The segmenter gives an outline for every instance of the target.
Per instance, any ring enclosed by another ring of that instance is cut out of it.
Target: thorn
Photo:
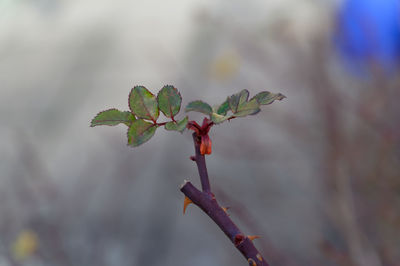
[[[185,214],[186,209],[189,204],[193,203],[186,195],[184,201],[183,214]]]
[[[195,161],[196,161],[196,160],[195,156],[190,156],[190,160]]]
[[[256,239],[261,238],[259,235],[249,235],[247,236],[251,241],[252,239],[252,241]]]
[[[229,208],[230,210],[230,207],[229,207],[221,207],[228,216],[229,216],[228,212],[227,212]]]
[[[251,258],[249,258],[248,261],[249,265],[252,266],[257,266],[256,262]]]

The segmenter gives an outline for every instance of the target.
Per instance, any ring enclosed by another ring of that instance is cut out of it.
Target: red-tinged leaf
[[[156,130],[158,126],[152,123],[146,121],[142,119],[139,119],[134,121],[131,125],[128,130],[128,145],[131,146],[135,147],[140,145],[146,142],[154,135]]]
[[[171,118],[175,116],[180,110],[182,98],[178,90],[174,87],[170,85],[165,85],[159,92],[157,98],[159,108],[163,113],[165,116]]]
[[[157,101],[155,96],[148,90],[143,86],[135,86],[131,91],[129,95],[129,106],[132,112],[139,118],[156,121],[159,116],[159,110]]]

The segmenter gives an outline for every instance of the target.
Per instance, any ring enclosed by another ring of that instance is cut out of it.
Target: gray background
[[[185,178],[199,185],[196,166],[187,158],[194,153],[190,132],[180,134],[159,129],[149,142],[137,148],[126,147],[126,126],[89,128],[89,122],[98,111],[113,107],[126,111],[129,91],[134,85],[144,85],[155,94],[164,84],[173,84],[181,91],[184,105],[199,98],[213,104],[224,102],[226,96],[247,88],[252,95],[263,90],[284,93],[288,99],[265,107],[257,116],[232,121],[213,128],[210,136],[213,141],[213,152],[207,159],[212,188],[221,204],[230,206],[231,217],[247,234],[263,236],[254,242],[273,265],[389,265],[399,257],[397,231],[399,226],[398,163],[398,132],[387,146],[380,124],[371,126],[357,114],[358,99],[366,92],[386,96],[373,98],[371,111],[379,121],[391,125],[399,111],[390,100],[399,92],[396,78],[353,78],[342,66],[330,42],[336,2],[296,0],[274,1],[186,1],[24,0],[2,0],[0,7],[0,265],[168,265],[181,266],[246,265],[245,261],[219,229],[194,205],[189,206],[186,215],[182,216],[183,197],[178,188]],[[26,229],[37,235],[38,248],[23,259],[16,258],[13,249],[16,239]],[[381,94],[374,90],[378,81],[388,89]],[[389,216],[376,221],[370,217],[380,217],[384,205]],[[369,168],[378,164],[385,171],[375,172]],[[376,186],[376,175],[386,186]],[[390,198],[381,203],[382,195]],[[190,114],[195,120],[202,117]]]

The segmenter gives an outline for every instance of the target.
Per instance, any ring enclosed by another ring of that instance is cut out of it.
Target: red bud
[[[211,154],[212,150],[212,143],[208,135],[204,135],[200,137],[202,138],[201,139],[200,150],[201,155],[210,154]]]

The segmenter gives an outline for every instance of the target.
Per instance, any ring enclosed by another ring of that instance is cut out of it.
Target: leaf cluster
[[[280,93],[272,93],[267,91],[263,91],[257,94],[249,100],[249,91],[245,89],[228,97],[222,104],[212,107],[208,103],[201,101],[195,101],[191,102],[186,106],[185,110],[186,112],[193,111],[199,112],[205,114],[209,116],[213,123],[218,124],[231,119],[238,117],[243,117],[249,115],[254,115],[260,112],[261,105],[268,105],[272,103],[276,100],[281,100],[287,97]]]
[[[179,112],[181,107],[182,98],[179,92],[174,86],[166,85],[159,91],[157,96],[153,95],[150,91],[143,86],[135,86],[131,91],[129,95],[129,107],[130,111],[121,111],[113,108],[101,112],[96,115],[91,122],[91,127],[102,125],[114,126],[122,123],[129,127],[127,135],[128,139],[128,145],[135,147],[147,142],[155,133],[158,127],[163,126],[167,130],[171,130],[181,132],[185,129],[188,122],[188,116],[176,122],[175,117]],[[161,123],[157,123],[161,111],[167,118],[171,119],[171,121]]]
[[[91,127],[102,125],[113,126],[120,124],[125,124],[128,128],[128,145],[135,147],[147,142],[150,138],[154,136],[156,129],[162,126],[167,130],[183,132],[187,126],[189,121],[187,116],[180,120],[175,120],[175,117],[179,112],[181,108],[182,98],[178,90],[173,86],[169,85],[165,85],[156,96],[143,86],[135,86],[131,91],[129,95],[129,111],[121,111],[114,108],[100,112],[95,116],[91,122]],[[229,96],[224,102],[219,105],[212,107],[207,103],[199,100],[190,102],[185,109],[186,112],[193,111],[202,113],[208,115],[213,124],[219,124],[225,121],[238,117],[242,117],[259,113],[261,105],[268,105],[272,103],[276,100],[281,100],[286,97],[280,93],[275,94],[267,91],[263,91],[257,94],[250,99],[248,90],[244,89],[238,93]],[[157,121],[161,112],[171,121],[159,123]]]

